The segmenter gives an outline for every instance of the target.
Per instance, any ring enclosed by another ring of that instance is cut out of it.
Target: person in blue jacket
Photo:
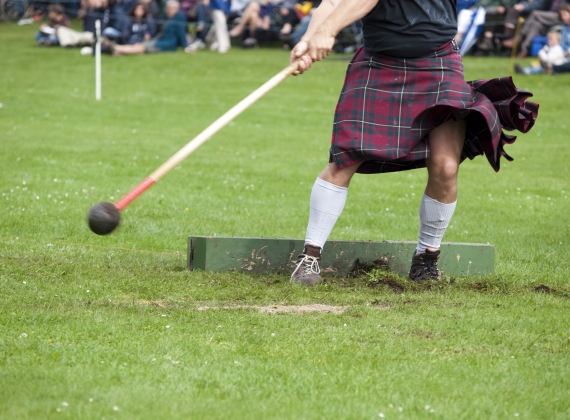
[[[184,48],[188,45],[186,35],[187,23],[183,15],[179,12],[180,6],[177,0],[168,0],[166,3],[166,13],[167,19],[164,25],[161,33],[157,38],[147,41],[136,43],[132,45],[115,45],[111,43],[107,46],[113,55],[134,55],[138,54],[176,51],[178,47]]]
[[[135,44],[151,40],[156,34],[156,26],[153,18],[145,3],[141,2],[137,2],[129,14],[130,22],[128,40],[128,44],[134,45]]]

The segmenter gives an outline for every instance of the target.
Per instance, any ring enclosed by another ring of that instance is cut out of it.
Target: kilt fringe
[[[525,134],[534,126],[538,113],[538,104],[526,100],[534,95],[529,92],[517,89],[513,82],[511,76],[488,80],[478,80],[467,82],[477,92],[485,96],[492,104],[498,115],[502,129],[498,135],[484,141],[490,141],[493,147],[484,148],[480,141],[467,142],[464,151],[465,157],[472,159],[477,155],[485,154],[493,169],[498,172],[500,168],[500,158],[505,157],[509,162],[514,160],[504,151],[505,144],[513,144],[517,137],[506,133],[502,130],[512,131],[517,130]]]

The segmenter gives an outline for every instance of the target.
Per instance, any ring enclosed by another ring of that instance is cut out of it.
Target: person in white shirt
[[[561,40],[561,34],[557,31],[550,31],[547,35],[548,44],[541,49],[538,53],[538,56],[540,60],[540,64],[536,64],[523,68],[519,63],[515,64],[515,71],[519,74],[541,74],[547,72],[553,65],[557,66],[563,64],[568,60],[562,47],[560,44]]]

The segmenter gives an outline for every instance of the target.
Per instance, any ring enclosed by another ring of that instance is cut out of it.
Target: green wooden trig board
[[[290,273],[294,267],[294,263],[304,247],[304,241],[300,239],[224,237],[189,236],[188,266],[189,270],[202,270],[219,272],[230,271],[239,271],[255,273]],[[404,276],[408,273],[416,242],[386,241],[382,242],[362,241],[330,241],[325,245],[320,266],[323,274],[346,276],[354,269],[356,262],[372,262],[383,257],[387,257],[389,269]],[[494,246],[486,244],[444,243],[441,246],[441,255],[438,265],[444,274],[458,276],[491,274],[494,270]]]

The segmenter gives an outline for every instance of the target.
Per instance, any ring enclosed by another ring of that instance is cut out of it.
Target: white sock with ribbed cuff
[[[421,201],[419,214],[420,218],[420,229],[416,253],[425,252],[426,248],[435,249],[439,249],[441,244],[442,239],[455,210],[457,201],[449,204],[442,203],[429,197],[424,193]]]
[[[305,245],[317,245],[322,249],[336,222],[343,210],[346,202],[348,192],[348,188],[338,186],[318,178],[317,177],[312,190],[310,200],[310,216],[306,234]]]

